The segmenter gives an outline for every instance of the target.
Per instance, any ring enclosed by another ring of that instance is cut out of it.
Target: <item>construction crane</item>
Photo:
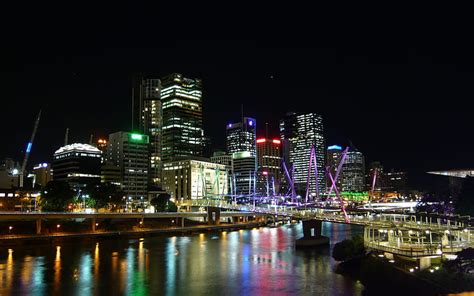
[[[27,163],[32,147],[35,136],[39,123],[42,111],[40,110],[37,117],[32,134],[30,140],[27,145],[25,154],[21,168],[20,172],[20,176],[19,187],[23,189],[24,181],[24,176]]]

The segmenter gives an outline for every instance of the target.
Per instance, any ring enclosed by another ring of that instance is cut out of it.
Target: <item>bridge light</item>
[[[59,224],[56,225],[57,229],[58,229],[62,226]]]

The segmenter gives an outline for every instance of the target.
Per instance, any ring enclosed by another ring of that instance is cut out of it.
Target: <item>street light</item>
[[[11,230],[13,229],[13,226],[9,226],[9,234],[11,234]]]

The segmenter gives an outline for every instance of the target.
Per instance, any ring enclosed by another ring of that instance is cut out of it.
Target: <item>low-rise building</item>
[[[170,194],[174,199],[196,199],[209,198],[223,196],[228,193],[228,175],[225,165],[210,162],[206,159],[202,158],[184,159],[166,162],[163,165],[163,184],[164,190]]]

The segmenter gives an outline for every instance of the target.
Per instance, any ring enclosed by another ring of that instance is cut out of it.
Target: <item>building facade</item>
[[[277,193],[279,189],[281,181],[281,164],[282,160],[281,153],[281,140],[279,139],[260,138],[256,140],[257,152],[257,191],[260,195],[264,195],[268,196]]]
[[[288,167],[294,165],[294,174],[295,188],[298,193],[303,194],[306,190],[306,186],[311,152],[311,148],[314,146],[317,163],[318,177],[318,188],[320,193],[323,193],[326,185],[324,172],[325,166],[325,144],[323,124],[323,119],[321,115],[314,113],[299,114],[291,112],[287,114],[280,122],[280,136],[284,147],[283,151],[284,153],[283,157]],[[315,178],[310,178],[309,191],[313,198],[316,194],[316,182]]]
[[[19,186],[19,176],[21,168],[18,162],[15,162],[13,159],[9,158],[5,158],[0,164],[0,189],[7,189],[18,188]]]
[[[229,123],[226,128],[226,140],[227,154],[231,155],[236,152],[241,152],[248,151],[251,155],[256,156],[256,119],[248,117],[243,117],[243,122],[233,123]]]
[[[53,178],[56,181],[65,181],[69,183],[71,187],[77,190],[85,187],[87,184],[100,182],[100,172],[102,152],[94,146],[87,144],[76,143],[64,146],[55,151],[52,164]]]
[[[203,155],[204,139],[202,105],[202,82],[198,79],[192,79],[186,78],[179,74],[174,73],[165,77],[161,81],[161,92],[162,114],[163,123],[162,126],[162,161],[171,161],[177,158],[186,157],[199,157]]]
[[[360,151],[356,150],[349,150],[347,154],[345,161],[342,168],[341,177],[341,183],[342,191],[349,192],[363,192],[365,188],[365,159],[363,155]]]
[[[149,142],[149,137],[143,134],[124,132],[117,132],[109,135],[107,154],[107,159],[106,161],[108,165],[118,167],[120,171],[120,184],[122,189],[126,194],[129,199],[134,200],[143,199],[147,197],[148,181],[149,154],[148,148]],[[113,170],[112,168],[112,173],[117,174]]]
[[[327,151],[326,159],[327,167],[329,167],[329,171],[333,177],[334,179],[336,176],[337,168],[341,160],[342,154],[342,147],[338,145],[330,145],[332,146],[328,146]],[[327,174],[326,181],[326,187],[328,193],[330,189],[332,185],[332,183],[331,178]],[[341,185],[341,178],[336,179],[336,186],[339,192],[343,191],[342,190]]]
[[[34,177],[33,182],[33,187],[38,186],[43,187],[47,186],[45,185],[52,180],[52,175],[51,164],[47,163],[42,163],[35,165],[33,168],[33,173]]]
[[[226,142],[227,154],[232,155],[233,171],[231,186],[234,194],[252,194],[256,191],[257,162],[256,139],[256,128],[257,126],[255,118],[243,117],[241,122],[235,123],[229,123],[226,127]]]
[[[134,78],[132,91],[133,107],[132,130],[135,132],[148,135],[149,139],[149,186],[161,186],[161,164],[162,126],[163,122],[162,117],[162,104],[160,99],[161,83],[160,79],[147,77],[137,74]]]
[[[213,198],[223,196],[228,193],[228,176],[225,165],[210,162],[204,159],[182,159],[163,163],[163,185],[165,190],[175,199],[196,199]]]

